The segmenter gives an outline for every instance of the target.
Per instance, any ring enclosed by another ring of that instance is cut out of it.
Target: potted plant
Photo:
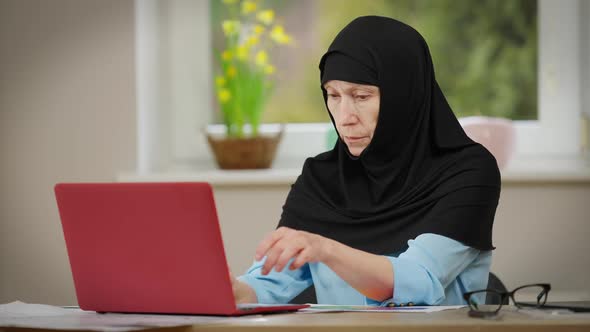
[[[275,68],[270,60],[269,51],[271,47],[291,44],[292,40],[281,25],[276,23],[274,10],[268,9],[258,9],[258,1],[244,0],[222,0],[229,17],[223,21],[220,27],[223,31],[225,44],[223,49],[216,51],[218,65],[215,80],[217,100],[225,131],[222,137],[207,133],[208,142],[221,169],[267,168],[271,166],[282,134],[282,129],[274,135],[265,135],[260,132],[260,123],[266,102],[272,93]]]

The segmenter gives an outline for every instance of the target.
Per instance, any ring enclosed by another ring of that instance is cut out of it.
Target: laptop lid
[[[55,192],[80,309],[102,312],[168,313],[233,315],[237,311],[235,303],[211,186],[206,183],[90,183],[62,184],[55,185]]]

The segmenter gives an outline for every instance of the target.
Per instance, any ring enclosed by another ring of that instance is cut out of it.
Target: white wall
[[[17,300],[57,303],[74,303],[74,294],[63,238],[53,195],[53,185],[59,181],[113,181],[118,171],[135,169],[136,150],[134,64],[134,16],[133,1],[24,0],[0,0],[0,303]]]
[[[117,173],[133,171],[136,166],[136,141],[133,1],[0,0],[0,303],[16,300],[57,304],[75,304],[75,296],[52,188],[57,181],[113,181]],[[586,236],[590,231],[590,183],[510,183],[504,185],[493,238],[498,248],[494,255],[493,268],[511,288],[523,283],[539,281],[552,282],[555,291],[590,300],[590,287],[587,282],[590,271],[590,242]],[[289,185],[246,187],[218,186],[215,191],[228,257],[234,273],[241,273],[250,264],[256,244],[277,222]]]
[[[553,287],[551,296],[554,300],[558,294],[571,298],[590,300],[590,286],[588,282],[590,274],[590,205],[590,182],[583,183],[557,184],[540,183],[532,184],[504,184],[494,226],[494,241],[497,248],[494,254],[492,268],[511,287],[537,282],[551,282]]]

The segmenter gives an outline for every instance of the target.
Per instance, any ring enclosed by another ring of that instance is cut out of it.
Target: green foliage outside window
[[[319,87],[318,61],[337,32],[355,17],[363,15],[376,15],[392,17],[413,26],[421,33],[429,44],[435,67],[436,78],[457,116],[484,115],[519,119],[537,119],[537,59],[538,55],[537,0],[396,0],[319,0],[273,1],[259,1],[267,7],[273,8],[285,21],[298,43],[295,48],[276,52],[277,66],[282,66],[282,76],[277,77],[275,93],[266,106],[262,122],[322,122],[329,121]],[[212,0],[213,25],[215,24],[218,1]]]

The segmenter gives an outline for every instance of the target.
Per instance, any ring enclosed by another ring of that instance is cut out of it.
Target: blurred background
[[[201,135],[202,127],[218,121],[214,94],[215,52],[220,48],[219,26],[224,14],[224,3],[213,0],[0,0],[0,304],[16,300],[63,305],[77,303],[53,191],[56,182],[163,181],[208,181],[213,183],[229,264],[237,275],[250,265],[257,241],[276,226],[288,190],[300,170],[300,160],[290,164],[285,151],[300,151],[303,156],[327,149],[323,136],[302,129],[284,141],[275,167],[269,171],[224,173],[211,167],[211,155]],[[377,0],[367,1],[303,0],[299,1],[259,1],[259,5],[274,9],[295,41],[294,47],[271,50],[277,65],[276,93],[266,107],[264,122],[325,123],[328,119],[318,85],[317,62],[337,32],[355,16],[373,14],[393,17],[412,25],[425,37],[431,49],[438,80],[457,116],[484,115],[514,119],[520,149],[511,165],[503,171],[503,190],[494,228],[495,251],[492,269],[510,288],[533,282],[551,282],[553,299],[590,299],[590,240],[590,172],[588,166],[588,117],[590,106],[590,1],[504,0],[490,1],[448,0]]]
[[[537,63],[538,53],[537,0],[502,1],[492,0],[479,1],[475,6],[472,0],[375,0],[364,2],[349,0],[303,0],[299,1],[261,1],[264,7],[273,9],[281,17],[280,21],[296,39],[291,48],[275,47],[272,51],[278,66],[277,90],[267,108],[264,118],[267,122],[329,122],[322,97],[318,92],[319,87],[318,62],[337,33],[354,18],[365,15],[377,15],[395,18],[412,26],[424,36],[430,48],[438,81],[457,116],[481,115],[498,116],[520,120],[537,119]],[[238,4],[226,4],[221,1],[212,1],[212,21],[214,51],[223,47],[223,35],[220,27],[222,19],[227,19],[229,10]],[[305,17],[305,24],[301,24],[301,17]]]

